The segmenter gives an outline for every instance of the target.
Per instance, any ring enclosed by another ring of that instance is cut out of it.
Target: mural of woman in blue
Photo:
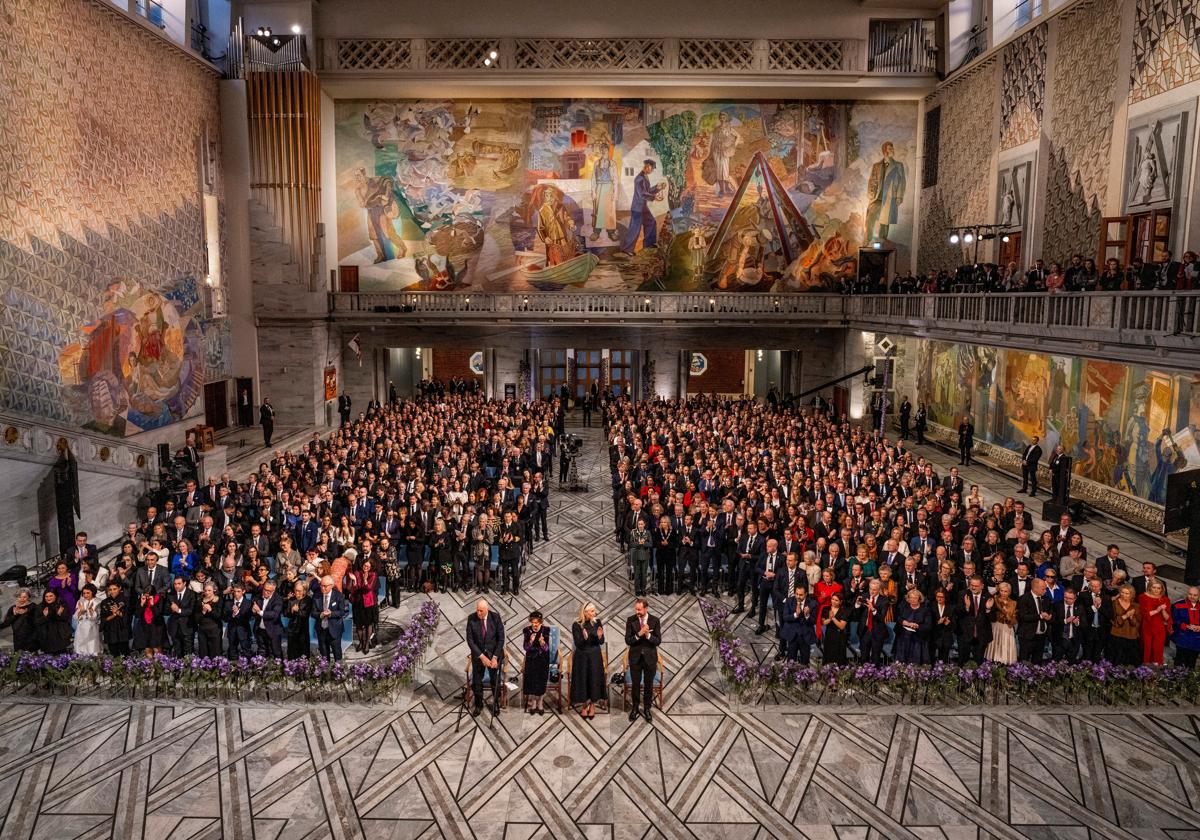
[[[1176,471],[1185,460],[1183,454],[1175,443],[1168,429],[1163,429],[1154,446],[1155,466],[1150,478],[1148,497],[1149,501],[1160,504],[1165,503],[1166,484],[1168,476]]]

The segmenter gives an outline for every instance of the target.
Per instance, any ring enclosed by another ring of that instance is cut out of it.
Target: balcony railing
[[[512,37],[504,38],[456,37],[406,38],[370,36],[318,40],[318,69],[323,72],[348,72],[395,75],[417,75],[433,72],[464,72],[534,76],[575,72],[635,73],[639,75],[693,75],[716,74],[789,75],[868,72],[925,75],[936,72],[936,54],[920,20],[917,27],[878,41],[873,67],[868,67],[868,43],[866,38],[671,38],[667,37],[605,38]]]
[[[1135,346],[1141,351],[1166,351],[1200,355],[1200,292],[1104,292],[1069,294],[998,294],[874,295],[699,293],[539,292],[515,293],[381,292],[373,293],[330,293],[328,306],[335,320],[404,324],[537,323],[563,324],[616,322],[653,325],[779,323],[789,325],[838,326],[945,334],[958,330],[1003,335],[1049,346],[1055,342],[1105,342]]]

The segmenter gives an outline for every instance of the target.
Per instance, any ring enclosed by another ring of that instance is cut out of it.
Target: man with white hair
[[[330,574],[321,578],[321,593],[314,598],[312,613],[315,619],[319,653],[322,658],[331,658],[337,661],[342,660],[342,638],[344,627],[344,619],[347,613],[347,603],[342,593],[334,588],[334,579]]]
[[[476,717],[483,709],[483,674],[487,670],[492,690],[492,713],[497,716],[500,712],[500,664],[504,656],[504,632],[503,623],[499,615],[491,613],[487,600],[481,598],[476,603],[476,611],[467,618],[466,638],[471,656],[471,674],[473,701],[471,714]]]

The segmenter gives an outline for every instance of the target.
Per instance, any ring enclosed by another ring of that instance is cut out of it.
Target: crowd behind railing
[[[919,294],[975,292],[984,293],[1037,293],[1200,290],[1200,256],[1189,250],[1177,261],[1169,250],[1160,262],[1147,262],[1137,256],[1123,267],[1117,258],[1109,258],[1101,268],[1095,259],[1076,254],[1065,264],[1055,261],[1048,263],[1039,258],[1026,270],[1021,270],[1015,261],[1002,266],[994,263],[980,263],[964,265],[955,270],[930,270],[923,275],[895,273],[890,280],[883,274],[843,279],[840,289],[843,294]]]

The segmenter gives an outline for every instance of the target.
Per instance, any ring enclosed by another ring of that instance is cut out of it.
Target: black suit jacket
[[[626,622],[625,639],[628,649],[629,659],[630,664],[639,663],[655,668],[657,664],[657,648],[661,641],[661,631],[658,617],[648,614],[647,623],[649,630],[648,638],[639,636],[640,626],[640,620],[636,614],[627,618]]]
[[[1047,597],[1036,598],[1030,589],[1025,595],[1020,597],[1017,602],[1017,635],[1020,640],[1032,640],[1036,637],[1041,612],[1052,612],[1052,605]],[[1050,621],[1046,621],[1046,631],[1048,634],[1050,627]]]
[[[1042,456],[1042,450],[1040,445],[1033,445],[1025,450],[1022,455],[1022,459],[1024,466],[1031,468],[1036,468]]]
[[[476,613],[472,613],[467,620],[466,638],[472,657],[473,661],[478,661],[478,657],[483,654],[490,658],[493,657],[504,658],[504,631],[502,619],[496,612],[490,611],[487,616],[486,634],[483,623]]]

